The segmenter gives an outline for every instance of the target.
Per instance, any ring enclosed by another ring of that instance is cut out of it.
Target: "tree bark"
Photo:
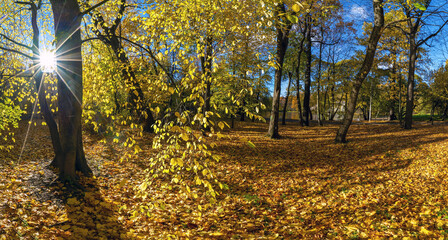
[[[85,174],[90,175],[91,171],[87,164],[84,154],[82,142],[81,116],[82,114],[82,69],[81,40],[80,25],[82,16],[77,0],[50,0],[52,8],[54,19],[56,42],[57,69],[58,79],[58,102],[59,132],[61,147],[61,153],[57,154],[52,164],[60,169],[60,180],[71,182],[75,181],[76,175],[75,171],[79,170]]]
[[[305,76],[304,93],[303,108],[304,125],[309,127],[310,123],[310,119],[311,111],[310,107],[311,87],[311,73],[312,55],[312,51],[311,30],[312,32],[311,25],[311,17],[308,15],[306,18],[307,31],[306,32],[305,39],[306,37],[305,51],[307,59],[305,69]]]
[[[297,79],[296,80],[297,96],[298,112],[300,124],[303,128],[304,125],[301,100],[300,99],[300,72],[301,60],[301,56],[303,51],[303,47],[305,40],[305,35],[307,31],[307,24],[305,24],[304,32],[303,30],[304,35],[300,42],[298,56],[296,70],[296,75]]]
[[[323,39],[323,28],[322,25],[320,30],[321,32],[321,41],[319,47],[319,51],[318,68],[317,87],[317,117],[318,125],[321,126],[323,125],[321,120],[320,103],[320,96],[321,80],[322,72],[321,74],[322,64],[322,57]]]
[[[397,72],[396,55],[394,52],[392,55],[394,58],[392,66],[391,78],[392,82],[390,89],[390,94],[389,94],[391,99],[389,105],[390,103],[389,109],[390,107],[389,114],[389,121],[392,121],[397,119],[395,112],[396,104],[397,103],[396,98],[395,92],[396,90],[395,84],[397,83]]]
[[[292,78],[292,73],[290,72],[288,72],[288,77],[289,77],[287,90],[287,94],[286,94],[284,106],[283,111],[282,121],[282,125],[286,125],[286,116],[288,101],[290,93],[290,90]]]
[[[203,111],[204,117],[208,115],[207,114],[211,109],[210,103],[211,97],[211,78],[212,76],[213,48],[212,49],[213,38],[209,36],[205,38],[205,44],[204,55],[201,59],[202,70],[203,74],[205,77],[205,83],[206,85],[203,96],[204,102]],[[208,126],[203,126],[203,130],[205,131],[209,131],[210,130],[210,126],[206,125]]]
[[[369,40],[365,58],[361,67],[355,78],[351,92],[349,102],[345,113],[343,122],[338,131],[336,136],[335,141],[341,143],[346,142],[346,136],[353,119],[354,114],[356,109],[357,98],[363,82],[369,73],[373,63],[378,42],[381,36],[384,25],[384,19],[383,0],[373,0],[374,10],[374,26],[371,34]]]
[[[272,108],[268,133],[268,137],[275,139],[280,137],[278,130],[279,114],[279,107],[281,87],[281,81],[283,69],[283,65],[284,59],[288,45],[289,41],[289,32],[292,25],[290,24],[286,27],[278,22],[276,23],[277,35],[277,43],[276,62],[274,90],[273,97]],[[277,21],[280,21],[280,14],[284,14],[286,10],[284,2],[277,6],[276,15]]]
[[[34,76],[35,84],[36,91],[37,91],[40,108],[45,121],[49,129],[50,134],[55,155],[59,155],[62,151],[58,130],[57,124],[49,108],[46,98],[45,94],[43,81],[44,77],[41,67],[39,65],[39,57],[40,53],[39,46],[39,38],[40,32],[37,23],[37,10],[40,8],[33,2],[29,2],[31,13],[32,11],[31,23],[33,31],[33,44],[32,48],[33,56],[33,63],[36,68]]]
[[[417,56],[416,37],[416,33],[412,32],[410,33],[409,40],[410,47],[409,56],[409,64],[408,75],[407,90],[406,107],[404,123],[404,129],[411,129],[412,127],[412,118],[414,106],[414,97],[415,75],[415,67]]]

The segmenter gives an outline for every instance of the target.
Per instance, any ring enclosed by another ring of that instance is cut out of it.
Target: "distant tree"
[[[349,128],[352,122],[354,114],[356,109],[357,101],[358,96],[363,82],[369,73],[374,61],[375,54],[377,45],[381,35],[384,25],[384,17],[383,0],[373,0],[374,18],[374,26],[371,33],[363,63],[354,80],[347,107],[344,117],[343,123],[338,130],[335,140],[337,142],[346,142],[346,137]]]
[[[412,118],[414,107],[414,98],[415,78],[416,60],[417,62],[419,48],[426,43],[432,38],[438,35],[448,22],[448,18],[444,20],[444,17],[440,15],[443,11],[439,7],[435,7],[435,10],[427,10],[431,6],[432,0],[424,0],[420,1],[416,1],[411,4],[407,2],[401,1],[400,6],[406,17],[407,29],[400,28],[407,37],[409,45],[409,54],[408,58],[409,62],[408,69],[407,92],[406,105],[406,113],[404,123],[404,129],[412,129]],[[429,24],[428,20],[430,16],[435,16],[437,19],[442,18],[441,24],[433,31],[429,34],[425,36],[421,33],[421,29]],[[442,4],[446,6],[446,3]]]
[[[275,15],[275,23],[277,43],[276,49],[275,64],[274,90],[272,108],[268,132],[268,136],[271,138],[280,138],[278,129],[280,100],[281,84],[281,80],[283,72],[283,65],[286,52],[289,42],[289,33],[291,29],[293,22],[291,22],[290,18],[284,17],[288,14],[286,11],[286,5],[284,2],[276,4],[274,9]]]

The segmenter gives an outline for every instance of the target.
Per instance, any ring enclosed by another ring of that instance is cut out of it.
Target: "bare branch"
[[[434,37],[440,33],[444,27],[448,22],[448,20],[444,22],[442,26],[440,26],[440,28],[434,33],[426,37],[426,38],[419,41],[418,42],[416,46],[416,48],[420,47],[423,43],[424,44],[430,39]]]
[[[15,1],[16,4],[29,5],[31,5],[35,3],[29,2],[19,1]]]

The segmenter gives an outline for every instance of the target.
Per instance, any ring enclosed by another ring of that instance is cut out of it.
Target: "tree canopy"
[[[85,152],[86,139],[96,135],[96,142],[121,147],[120,163],[128,162],[143,154],[141,177],[131,185],[135,197],[141,199],[134,207],[132,217],[148,214],[149,209],[166,208],[166,202],[151,190],[156,189],[179,196],[182,201],[195,201],[200,211],[216,206],[230,186],[218,176],[223,172],[222,162],[226,160],[219,143],[231,141],[229,137],[238,123],[251,121],[266,127],[266,141],[280,141],[285,133],[279,123],[281,116],[283,125],[293,124],[297,131],[331,123],[338,123],[331,136],[336,143],[347,143],[351,137],[349,129],[354,121],[381,119],[411,131],[416,115],[429,115],[429,120],[444,120],[448,117],[447,84],[447,63],[439,65],[434,61],[444,54],[433,49],[442,49],[448,18],[446,1],[433,0],[372,0],[366,5],[340,0],[265,0],[261,1],[249,0],[198,1],[194,0],[32,0],[16,1],[8,0],[0,2],[0,152],[15,151],[16,133],[26,129],[17,161],[21,161],[30,133],[37,122],[45,125],[51,142],[49,163],[58,174],[58,180],[71,189],[83,189],[82,178],[94,178],[97,170]],[[238,136],[238,143],[256,151],[257,147],[250,138]],[[152,154],[146,154],[148,144],[152,146]]]

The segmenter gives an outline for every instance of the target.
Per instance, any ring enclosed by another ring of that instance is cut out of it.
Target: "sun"
[[[55,54],[52,51],[44,50],[40,52],[40,63],[42,71],[43,72],[50,73],[55,71],[56,69],[56,58]]]

